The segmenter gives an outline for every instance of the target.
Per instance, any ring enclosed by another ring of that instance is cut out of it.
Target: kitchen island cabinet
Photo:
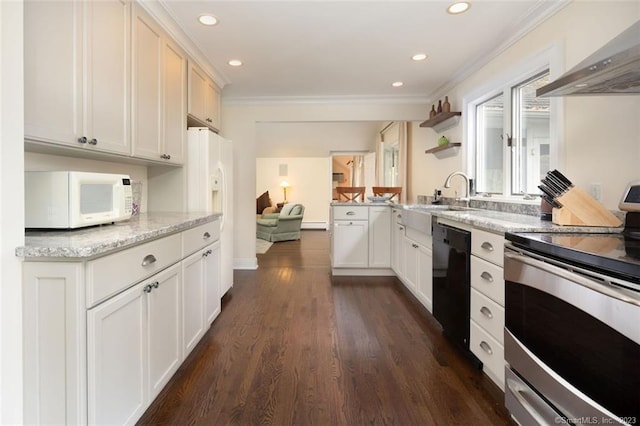
[[[39,234],[26,240],[33,245],[16,250],[27,257],[23,264],[25,371],[25,422],[32,424],[134,424],[163,388],[220,312],[219,215],[189,214],[173,214],[149,218],[150,226],[143,220],[84,230],[51,233],[50,238]],[[197,313],[190,325],[197,333],[186,350],[184,343],[184,319],[193,308]],[[193,274],[183,274],[190,258],[198,258]],[[92,247],[70,247],[81,242]],[[42,246],[46,240],[52,241],[48,248]],[[185,305],[185,294],[189,294],[189,304]],[[87,242],[93,232],[96,239]],[[107,242],[115,248],[106,249]]]

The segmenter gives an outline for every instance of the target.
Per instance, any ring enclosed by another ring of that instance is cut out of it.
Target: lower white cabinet
[[[369,249],[368,234],[368,221],[364,220],[335,220],[333,224],[332,242],[333,248],[333,267],[364,268],[368,268],[368,253]]]
[[[433,274],[432,269],[432,248],[419,243],[406,236],[402,236],[402,243],[403,250],[402,255],[403,270],[404,274],[399,277],[404,284],[431,313],[433,308],[432,299],[432,278]]]
[[[344,204],[332,206],[331,215],[331,258],[334,275],[394,275],[391,269],[392,241],[391,224],[392,220],[391,207],[387,205],[380,206],[370,205],[346,205]]]
[[[397,277],[401,279],[404,275],[403,258],[402,251],[403,247],[402,245],[404,233],[404,226],[401,221],[401,214],[402,210],[395,207],[392,211],[391,234],[391,267]]]
[[[24,377],[24,419],[27,424],[134,424],[170,379],[221,311],[219,221],[216,220],[185,231],[85,262],[27,261],[23,262]],[[97,270],[104,267],[105,275],[116,277],[117,283],[112,284],[107,296],[96,297]],[[141,256],[147,259],[153,258],[159,269],[149,273],[142,270],[122,275],[122,269],[130,269],[129,258],[135,258],[137,267]],[[176,254],[167,248],[178,246]],[[168,256],[172,262],[163,265]]]
[[[133,424],[141,416],[148,405],[164,386],[179,367],[181,359],[179,319],[180,312],[179,295],[181,280],[180,264],[176,264],[88,311],[87,315],[88,357],[87,363],[88,379],[88,423],[93,424]]]

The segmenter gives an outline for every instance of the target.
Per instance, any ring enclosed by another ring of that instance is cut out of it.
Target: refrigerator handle
[[[226,178],[225,174],[224,167],[219,161],[218,163],[218,168],[220,175],[220,187],[221,185],[220,191],[222,196],[221,205],[222,213],[222,217],[220,225],[220,231],[223,232],[226,220],[227,210],[227,192],[228,188],[226,188]]]

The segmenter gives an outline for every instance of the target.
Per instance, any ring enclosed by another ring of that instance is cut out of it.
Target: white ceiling
[[[317,1],[309,0],[287,1],[218,1],[160,0],[184,32],[198,47],[225,83],[222,96],[224,100],[290,97],[320,98],[417,98],[422,100],[432,98],[476,68],[565,4],[567,0],[505,0],[501,1],[473,0],[469,11],[461,15],[449,15],[445,10],[450,1],[431,0],[419,1]],[[213,13],[221,22],[213,27],[205,27],[196,20],[201,13]],[[421,52],[430,55],[426,61],[416,62],[411,60],[411,55]],[[229,59],[241,59],[244,63],[243,67],[234,68],[226,64]],[[399,88],[390,87],[393,81],[403,81],[405,85]]]

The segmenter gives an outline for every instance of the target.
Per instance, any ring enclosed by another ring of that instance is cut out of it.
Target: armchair
[[[272,242],[300,239],[300,232],[304,211],[304,206],[300,204],[286,204],[282,209],[280,213],[273,213],[263,214],[262,218],[257,219],[256,237],[261,239]]]

